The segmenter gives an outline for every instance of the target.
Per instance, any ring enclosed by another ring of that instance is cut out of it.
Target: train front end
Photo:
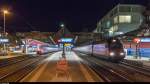
[[[117,62],[123,60],[125,57],[125,53],[123,48],[123,44],[117,39],[115,39],[111,40],[111,42],[109,44],[109,56],[112,61]]]

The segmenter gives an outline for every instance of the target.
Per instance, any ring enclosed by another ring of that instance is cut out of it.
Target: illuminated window
[[[122,23],[131,23],[131,15],[120,15],[119,18],[119,22]]]
[[[115,17],[114,18],[114,23],[118,23],[118,16],[117,16]]]
[[[113,29],[113,26],[112,26],[109,31],[113,31],[114,27]]]
[[[112,30],[117,31],[118,30],[118,26],[116,24],[113,28],[115,28]]]
[[[110,31],[114,32],[118,30],[118,26],[116,25],[114,26],[112,26],[109,31]]]
[[[148,20],[150,20],[150,16],[148,16]]]
[[[107,28],[111,27],[110,26],[110,21],[107,21]]]

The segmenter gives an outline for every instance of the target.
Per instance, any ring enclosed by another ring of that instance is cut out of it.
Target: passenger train
[[[39,55],[46,54],[51,52],[55,52],[60,51],[60,48],[59,48],[55,46],[54,46],[50,45],[52,46],[48,45],[41,45],[37,51],[37,54],[41,54]]]
[[[87,54],[92,54],[92,56],[94,56],[104,59],[114,62],[118,62],[124,59],[125,55],[124,48],[123,50],[123,45],[119,39],[116,39],[112,38],[110,39],[106,39],[108,40],[98,42],[94,42],[91,44],[84,46],[77,47],[73,49],[73,51]]]

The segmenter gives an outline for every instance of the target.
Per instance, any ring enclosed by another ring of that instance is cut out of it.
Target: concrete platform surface
[[[61,52],[57,52],[53,54],[46,59],[45,59],[43,63],[42,63],[34,70],[23,79],[19,82],[103,82],[103,80],[91,69],[87,66],[81,63],[82,59],[81,59],[73,52],[66,52],[66,59],[68,62],[68,69],[67,73],[63,72],[62,73],[57,70],[57,62],[60,60],[62,52],[60,51]]]

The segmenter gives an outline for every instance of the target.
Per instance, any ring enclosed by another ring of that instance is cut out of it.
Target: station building
[[[104,36],[102,37],[110,37],[123,34],[127,33],[131,31],[133,31],[139,28],[142,23],[144,19],[143,13],[145,9],[145,7],[140,5],[122,4],[118,4],[118,5],[114,7],[111,11],[106,14],[106,16],[104,16],[97,24],[97,28],[93,31],[96,33],[100,33]]]

